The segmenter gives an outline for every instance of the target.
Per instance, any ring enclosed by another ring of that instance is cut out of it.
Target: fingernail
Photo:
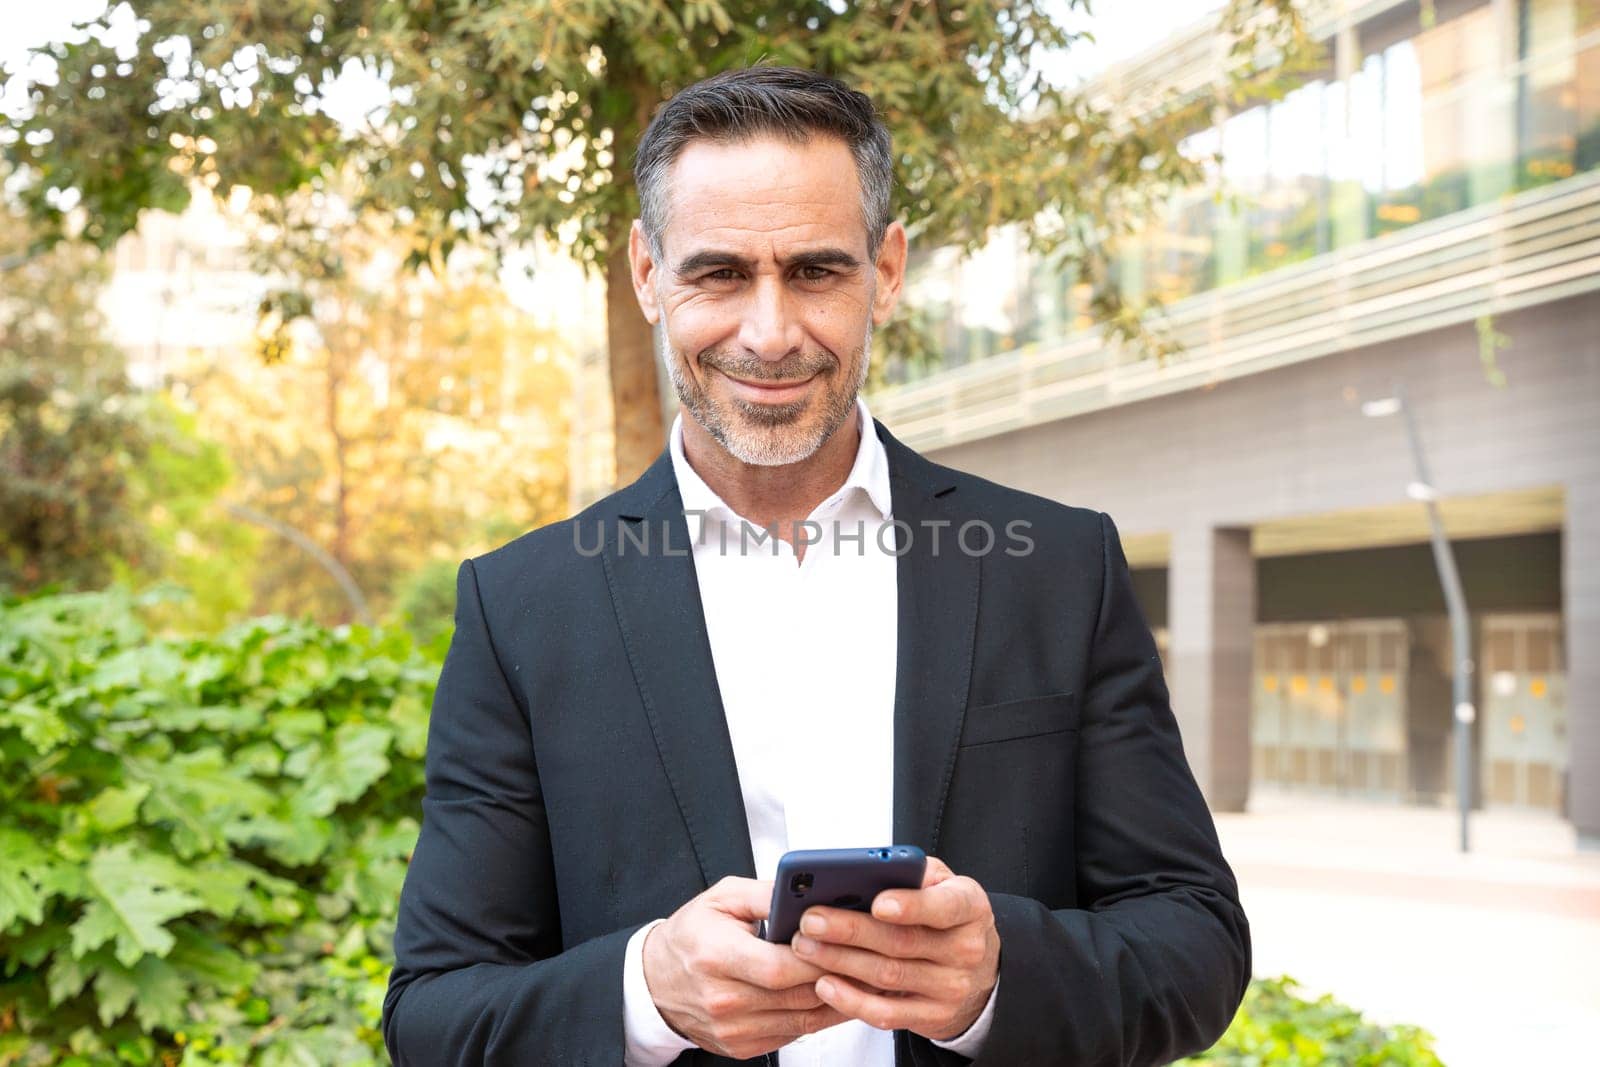
[[[820,935],[825,933],[827,928],[826,920],[818,915],[807,915],[802,919],[801,928],[805,934]]]
[[[831,998],[835,992],[834,984],[829,980],[825,978],[818,980],[815,988],[818,996],[824,999]]]
[[[807,956],[811,955],[816,951],[817,943],[809,938],[802,936],[797,936],[793,942],[793,947],[796,952],[803,956]]]
[[[883,916],[890,917],[896,917],[900,915],[902,911],[901,905],[897,900],[889,899],[882,902],[878,909]]]

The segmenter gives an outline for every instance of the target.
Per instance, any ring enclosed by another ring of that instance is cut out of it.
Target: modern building
[[[1402,420],[1363,417],[1362,404],[1402,391],[1416,421],[1465,587],[1475,664],[1475,767],[1481,804],[1545,810],[1574,824],[1582,841],[1600,846],[1600,0],[1338,0],[1313,6],[1329,64],[1284,100],[1231,113],[1192,141],[1197,152],[1222,151],[1209,185],[1177,200],[1122,258],[1123,283],[1167,298],[1167,325],[1184,350],[1161,363],[1105,345],[1085,317],[1080,286],[1005,233],[975,259],[928,256],[908,292],[942,323],[944,364],[873,394],[873,411],[906,442],[945,463],[1112,516],[1120,527],[1148,619],[1157,632],[1190,759],[1214,807],[1238,811],[1254,789],[1287,789],[1419,803],[1446,803],[1452,784],[1449,631]],[[1119,100],[1210,90],[1223,57],[1208,22],[1102,74],[1097,89]]]
[[[253,268],[246,245],[247,234],[234,215],[248,201],[241,189],[230,206],[222,206],[201,188],[180,215],[150,210],[141,214],[138,227],[120,240],[111,253],[111,276],[100,301],[111,340],[126,354],[130,377],[138,386],[159,387],[197,362],[210,362],[252,350],[257,308],[271,285]]]

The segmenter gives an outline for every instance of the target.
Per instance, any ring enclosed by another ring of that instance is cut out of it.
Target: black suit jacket
[[[894,518],[911,526],[910,549],[898,559],[898,650],[894,720],[894,832],[987,888],[1002,944],[998,1001],[979,1064],[1093,1066],[1162,1063],[1210,1045],[1230,1021],[1250,976],[1249,930],[1209,815],[1183,754],[1155,646],[1136,602],[1117,532],[1108,516],[1030,495],[931,463],[873,423],[888,452]],[[382,1031],[398,1065],[621,1065],[623,1058],[622,958],[628,936],[727,875],[755,876],[748,831],[673,470],[666,451],[638,481],[582,512],[461,565],[454,637],[438,683],[428,741],[422,828],[402,892]],[[902,1031],[896,1034],[897,1067],[949,1067],[967,1060]],[[954,539],[963,522],[986,521],[998,536],[993,551],[971,556]],[[734,1062],[694,1050],[676,1062],[697,1067]],[[1025,554],[1006,526],[1019,520],[1034,546]]]

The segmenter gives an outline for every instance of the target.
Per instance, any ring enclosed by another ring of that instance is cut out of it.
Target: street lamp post
[[[1447,605],[1452,637],[1453,687],[1453,727],[1456,769],[1455,780],[1459,822],[1459,847],[1462,852],[1469,852],[1469,815],[1472,801],[1473,763],[1472,725],[1476,717],[1470,686],[1471,671],[1469,617],[1452,549],[1445,535],[1438,507],[1439,495],[1429,475],[1422,443],[1401,383],[1396,382],[1393,396],[1363,403],[1361,409],[1363,416],[1376,418],[1399,414],[1403,418],[1417,478],[1407,486],[1407,496],[1424,504],[1429,520],[1433,553]]]

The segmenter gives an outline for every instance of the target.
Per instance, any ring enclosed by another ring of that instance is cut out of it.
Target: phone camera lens
[[[792,893],[797,896],[802,895],[811,889],[814,883],[813,875],[807,871],[794,875],[791,880],[790,887]]]

